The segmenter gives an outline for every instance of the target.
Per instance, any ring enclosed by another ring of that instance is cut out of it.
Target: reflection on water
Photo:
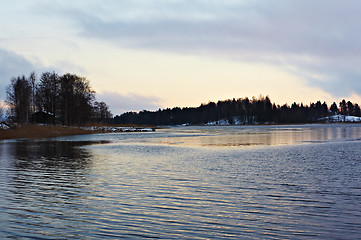
[[[361,129],[359,124],[349,125],[313,124],[315,125],[308,125],[252,126],[215,126],[207,127],[203,126],[195,127],[183,127],[167,129],[162,129],[157,131],[165,134],[158,137],[141,139],[134,139],[135,143],[159,144],[195,147],[240,147],[265,146],[289,145],[306,143],[327,142],[341,140],[355,140],[360,139],[361,133]],[[129,142],[129,139],[124,140]]]
[[[49,140],[2,142],[0,148],[0,239],[94,239],[111,238],[220,239],[357,239],[361,234],[361,125],[350,125],[262,126],[250,127],[194,127],[165,129],[150,133],[123,133],[65,137]]]
[[[40,141],[20,141],[0,145],[1,152],[0,157],[0,165],[1,163],[0,176],[1,182],[0,187],[2,194],[0,201],[2,223],[0,223],[0,238],[10,237],[19,238],[17,237],[36,238],[42,237],[46,238],[60,236],[64,237],[65,232],[60,235],[55,233],[67,228],[66,225],[72,224],[68,220],[66,216],[70,214],[72,210],[82,207],[82,201],[89,193],[89,178],[85,178],[92,163],[92,155],[87,150],[80,147],[94,143],[92,142]]]
[[[29,141],[21,141],[19,142],[15,142],[3,145],[4,150],[8,155],[13,156],[15,168],[20,169],[24,169],[45,170],[49,169],[62,171],[66,169],[70,171],[85,168],[90,162],[90,152],[78,147],[91,144],[91,142],[78,142],[56,141],[37,141],[33,142]]]

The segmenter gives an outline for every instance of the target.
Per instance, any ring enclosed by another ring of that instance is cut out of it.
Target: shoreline
[[[335,122],[331,123],[320,122],[316,123],[310,123],[276,124],[259,124],[237,125],[187,125],[165,126],[153,127],[155,126],[141,126],[133,125],[129,126],[121,125],[123,126],[115,125],[98,125],[74,126],[49,125],[29,124],[20,125],[8,129],[4,129],[0,128],[0,140],[23,139],[33,139],[50,138],[66,136],[79,135],[83,135],[105,133],[135,132],[154,132],[157,128],[176,127],[189,127],[193,126],[214,127],[220,126],[224,127],[233,126],[272,126],[295,125],[320,124],[361,124],[361,122]]]
[[[148,132],[155,131],[155,128],[134,126],[129,127],[111,126],[84,126],[78,127],[72,126],[46,125],[28,124],[25,125],[21,125],[14,128],[6,129],[0,129],[0,140],[19,139],[28,139],[51,138],[64,136],[81,135],[103,133],[126,132]]]

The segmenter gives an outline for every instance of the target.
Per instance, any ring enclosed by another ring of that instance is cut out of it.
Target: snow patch
[[[223,119],[206,123],[205,125],[210,126],[217,126],[215,125],[221,126],[238,125],[256,124],[259,124],[258,120],[257,122],[254,116],[251,119],[247,118],[234,117],[231,119],[231,123],[229,120]],[[265,123],[268,124],[270,124],[270,122]]]
[[[350,116],[338,114],[336,115],[334,115],[319,119],[320,120],[325,120],[327,122],[361,122],[361,117],[354,116]]]
[[[0,125],[0,129],[6,130],[11,128],[10,127],[10,126],[4,122],[1,122]]]
[[[149,128],[131,127],[106,127],[108,126],[100,127],[96,126],[92,126],[90,127],[82,127],[82,129],[87,130],[95,131],[110,132],[153,132],[154,130],[153,128]]]
[[[231,125],[228,120],[226,120],[222,119],[222,120],[215,121],[206,123],[205,125],[210,126],[218,125],[225,126]]]

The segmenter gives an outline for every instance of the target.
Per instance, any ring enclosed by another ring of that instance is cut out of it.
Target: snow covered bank
[[[221,126],[238,125],[245,125],[249,124],[249,119],[241,119],[238,117],[233,117],[231,123],[230,120],[224,119],[219,120],[206,123],[205,125],[210,126],[217,126],[215,125]],[[253,124],[258,124],[257,120],[256,122],[253,116],[253,119],[251,119]]]
[[[211,126],[218,125],[222,126],[226,126],[231,125],[228,120],[219,120],[217,121],[209,122],[204,125]]]
[[[100,133],[123,132],[150,132],[155,130],[151,128],[129,127],[94,127],[96,126],[88,127],[71,127],[63,126],[55,125],[57,126],[49,125],[29,124],[13,126],[11,128],[5,124],[1,124],[0,133],[0,139],[18,139],[20,138],[25,139],[48,138],[63,136],[78,135],[91,134]]]
[[[0,129],[6,130],[11,128],[10,127],[10,126],[4,122],[1,122],[0,125]]]
[[[82,127],[82,129],[87,130],[95,131],[108,132],[151,132],[156,131],[152,128],[148,128],[134,127],[117,127],[101,126],[103,127],[96,126],[92,126],[90,127]]]
[[[205,125],[208,126],[221,126],[238,125],[242,125],[255,124],[259,124],[259,122],[255,120],[255,119],[254,115],[251,119],[245,118],[234,117],[232,118],[232,122],[229,121],[231,120],[223,119],[206,123]],[[270,122],[266,122],[265,124],[271,124]]]
[[[318,119],[318,122],[335,123],[346,122],[350,123],[352,122],[357,123],[357,122],[361,123],[361,117],[354,116],[350,116],[338,114]],[[250,123],[246,121],[241,121],[237,118],[236,117],[232,119],[232,123],[231,124],[229,120],[224,119],[216,121],[209,122],[203,125],[210,126],[220,126],[239,125],[246,125]],[[256,121],[253,121],[252,124],[260,124]],[[266,122],[263,124],[272,124],[272,122]]]
[[[319,119],[320,121],[324,121],[329,123],[330,122],[361,122],[361,117],[354,116],[350,116],[338,114],[336,115],[334,115]]]

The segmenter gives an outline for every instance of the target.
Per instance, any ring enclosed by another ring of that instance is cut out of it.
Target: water
[[[361,124],[336,124],[332,125],[210,127],[186,127],[163,129],[150,133],[123,133],[76,136],[30,141],[0,141],[0,239],[109,239],[129,238],[204,239],[361,239]]]

